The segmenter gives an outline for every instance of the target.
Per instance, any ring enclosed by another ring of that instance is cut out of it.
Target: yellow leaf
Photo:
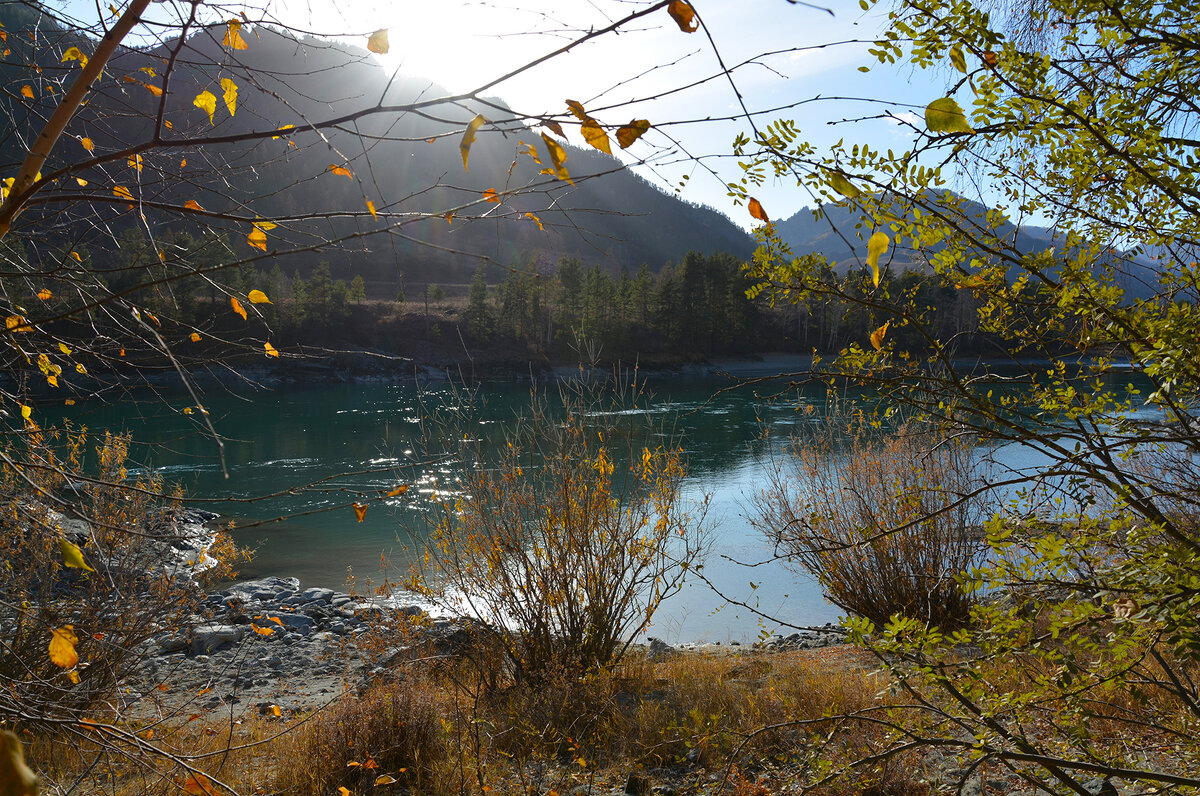
[[[364,503],[353,503],[353,509],[358,523],[363,523],[368,506],[368,505]]]
[[[465,171],[469,171],[468,164],[468,160],[471,148],[476,138],[476,134],[479,128],[488,121],[481,115],[476,115],[468,124],[465,130],[460,143],[460,151]]]
[[[189,200],[185,202],[184,207],[187,209],[198,211],[203,211],[202,206],[195,200]]]
[[[279,717],[282,715],[281,708],[277,705],[272,705],[272,712],[274,716]]]
[[[574,184],[563,164],[567,158],[565,149],[556,141],[542,132],[541,136],[547,148],[551,161],[553,172],[558,178]]]
[[[216,97],[210,92],[206,90],[195,96],[193,102],[194,106],[200,108],[206,112],[210,120],[210,124],[214,124],[214,116],[216,108]]]
[[[65,62],[68,60],[74,60],[78,62],[81,67],[86,67],[88,62],[88,56],[81,52],[78,48],[73,46],[66,50],[60,62]]]
[[[242,26],[242,22],[235,20],[230,20],[227,24],[227,29],[222,44],[235,50],[243,50],[248,49],[248,46],[240,34],[240,30]]]
[[[46,379],[48,384],[53,387],[58,387],[57,375],[47,375]]]
[[[872,272],[873,283],[875,287],[879,286],[881,278],[881,274],[879,266],[879,259],[886,251],[890,242],[890,238],[883,231],[876,231],[868,241],[868,254],[867,263]]]
[[[80,187],[85,187],[88,185],[88,181],[82,178],[76,177],[75,179],[77,183]]]
[[[375,779],[374,784],[376,786],[393,784],[399,781],[390,775],[386,774],[382,774]]]
[[[265,233],[257,223],[247,237],[247,242],[250,246],[258,248],[265,252],[267,249],[267,238]]]
[[[608,136],[598,122],[588,117],[581,126],[581,131],[586,142],[595,148],[601,151],[611,155],[611,148]]]
[[[668,7],[668,12],[675,21],[681,30],[686,33],[693,33],[699,28],[699,20],[696,18],[694,10],[690,3],[685,0],[673,0]]]
[[[146,83],[142,83],[143,87],[147,89],[153,96],[159,97],[163,95],[163,90],[156,85]],[[164,122],[170,130],[171,124],[169,121],[164,120]]]
[[[82,363],[77,363],[75,367],[76,372],[83,375],[87,375],[87,371],[85,367]]]
[[[249,301],[254,304],[272,303],[263,291],[255,289],[250,291],[248,294]]]
[[[64,401],[64,404],[68,406],[72,406],[76,403],[74,399],[69,399],[69,398]]]
[[[524,216],[532,220],[536,223],[540,230],[544,231],[544,225],[537,216],[530,212],[525,212]]]
[[[366,200],[366,206],[373,218],[377,218],[376,208],[372,200]]]
[[[338,789],[339,796],[351,796],[352,791],[341,785]]]
[[[82,263],[82,259],[80,255],[75,251],[71,251],[70,253],[73,258],[78,262]]]
[[[25,97],[30,100],[34,99],[34,94],[33,90],[31,86],[27,84],[22,86],[21,90],[21,94]]]
[[[190,407],[186,407],[182,410],[184,415],[190,415],[194,414],[194,408],[189,406]]]
[[[294,125],[288,124],[283,126],[277,129],[281,133],[285,131],[294,129]],[[280,135],[272,136],[272,140],[276,140],[282,137]]]
[[[138,154],[127,157],[127,165],[137,170],[138,172],[142,172],[142,156]]]
[[[236,112],[238,89],[237,85],[231,80],[227,78],[222,78],[220,84],[223,90],[223,100],[231,116],[234,116]]]
[[[553,120],[548,120],[541,123],[561,138],[566,138],[565,132],[559,123]]]
[[[266,355],[271,357],[278,358],[280,355],[277,349],[274,348],[270,342],[264,342],[264,348]]]
[[[134,198],[130,191],[125,186],[117,185],[112,190],[113,194],[118,197],[128,201],[133,202]]]
[[[890,324],[890,320],[870,334],[870,341],[873,347],[877,350],[881,350],[884,338]]]
[[[66,625],[52,631],[52,638],[49,644],[49,656],[52,663],[61,668],[69,669],[77,665],[79,659],[75,649],[78,639],[73,629],[73,625]]]
[[[150,77],[156,77],[156,72],[154,68],[147,66],[143,66],[138,69]]]
[[[587,121],[589,117],[581,103],[575,100],[567,99],[565,102],[572,114],[581,121]]]
[[[80,548],[64,538],[59,538],[59,543],[60,551],[63,558],[63,562],[66,567],[86,570],[87,571],[96,571],[85,562]]]
[[[387,492],[386,496],[390,498],[402,495],[408,491],[409,487],[408,485],[401,485]]]
[[[485,201],[492,203],[500,204],[501,200],[494,189],[488,188],[483,193],[483,197]]]
[[[649,130],[651,126],[650,122],[645,119],[634,119],[628,124],[619,128],[616,135],[619,146],[623,149],[627,148]]]
[[[7,729],[0,732],[0,778],[11,796],[36,796],[38,791],[38,779],[34,772],[26,765],[21,742],[15,734]],[[348,792],[342,796],[349,796]]]
[[[265,636],[269,636],[273,635],[274,629],[261,627],[251,622],[251,627],[253,631],[257,634]]]
[[[239,315],[245,320],[247,319],[247,313],[240,301],[236,297],[232,296],[230,298],[230,304],[233,311]]]
[[[201,336],[198,332],[194,332],[190,334],[189,338],[191,342],[198,342],[201,340]]]
[[[343,166],[339,166],[335,164],[330,164],[329,169],[335,175],[347,177],[352,179],[353,175],[348,169]]]
[[[23,316],[12,315],[6,317],[5,322],[7,330],[17,332],[28,332],[32,329],[28,324],[28,322]]]
[[[367,44],[367,49],[371,52],[378,54],[385,54],[389,52],[390,47],[387,29],[381,29],[372,34],[369,38]]]
[[[767,215],[760,202],[756,198],[750,197],[748,204],[748,209],[751,216],[756,219],[768,224],[770,223],[769,217]]]
[[[58,345],[59,349],[63,354],[68,356],[72,354],[72,349],[64,343],[60,342]]]
[[[253,222],[255,227],[264,231],[268,231],[277,227],[277,225],[272,222],[260,219]]]
[[[43,288],[38,292],[37,296],[41,301],[46,301],[52,298],[52,293],[48,288]]]
[[[852,199],[856,198],[861,195],[862,191],[855,186],[852,182],[839,172],[833,171],[827,171],[826,175],[828,183],[834,190],[846,197]]]
[[[957,102],[952,97],[944,97],[929,104],[925,110],[925,120],[928,131],[935,133],[973,133],[974,131],[967,121],[964,112]]]

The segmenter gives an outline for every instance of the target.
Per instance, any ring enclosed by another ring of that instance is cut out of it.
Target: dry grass
[[[191,758],[193,766],[244,793],[328,794],[389,792],[397,789],[446,796],[465,793],[565,793],[579,784],[621,788],[631,772],[654,770],[652,781],[671,780],[671,788],[762,796],[805,775],[815,738],[824,739],[835,724],[824,717],[881,705],[883,684],[848,647],[817,651],[740,655],[685,653],[657,663],[635,655],[617,668],[581,679],[562,678],[538,690],[522,687],[488,691],[469,662],[432,669],[410,666],[392,683],[379,683],[358,697],[350,696],[309,715],[260,716],[252,707],[136,727],[141,738],[153,728],[153,741]],[[75,792],[178,794],[187,776],[165,759],[151,768],[141,762],[107,768],[112,779]],[[67,755],[61,746],[32,745],[30,761],[63,790],[102,753],[114,757],[90,741],[78,740]],[[864,734],[860,727],[844,742],[823,745],[821,754],[861,751]],[[863,782],[881,794],[919,794],[900,779]]]

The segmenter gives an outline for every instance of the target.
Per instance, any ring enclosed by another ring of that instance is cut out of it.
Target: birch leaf
[[[52,638],[49,644],[49,656],[52,663],[61,668],[70,669],[77,665],[79,660],[75,647],[78,642],[78,638],[73,629],[73,625],[68,625],[52,630]]]
[[[243,320],[247,320],[247,312],[239,300],[235,296],[230,296],[230,303],[231,307],[235,313],[241,316]]]
[[[236,112],[238,89],[237,85],[231,80],[227,78],[222,78],[220,82],[223,90],[223,98],[226,106],[231,116],[234,116]]]
[[[868,241],[868,252],[867,263],[872,272],[873,283],[876,288],[880,285],[881,275],[879,264],[879,259],[886,251],[890,242],[890,239],[887,234],[881,231],[876,231]]]
[[[210,92],[206,90],[195,96],[193,102],[194,106],[200,108],[206,112],[210,120],[210,125],[215,123],[214,117],[216,106],[216,97]]]
[[[476,138],[476,134],[478,130],[487,120],[481,115],[476,115],[467,125],[460,143],[460,151],[462,158],[465,171],[469,171],[468,165],[468,161],[470,150]]]
[[[369,38],[367,44],[367,49],[371,52],[378,54],[388,54],[390,47],[388,29],[381,29],[372,34]]]
[[[63,559],[63,563],[66,567],[80,569],[87,571],[96,571],[87,564],[79,547],[64,538],[60,538],[58,542]]]
[[[248,49],[248,45],[241,35],[240,31],[243,23],[237,20],[230,20],[227,24],[227,29],[222,44],[235,50],[243,50]]]

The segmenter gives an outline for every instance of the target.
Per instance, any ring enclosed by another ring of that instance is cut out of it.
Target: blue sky
[[[627,160],[645,159],[641,173],[689,200],[713,206],[748,228],[752,220],[726,196],[725,182],[739,179],[740,171],[729,154],[736,135],[751,132],[745,120],[713,121],[742,113],[733,88],[723,77],[674,93],[667,93],[720,73],[717,57],[704,32],[684,34],[662,9],[613,35],[607,35],[486,91],[526,113],[565,112],[567,99],[578,100],[604,124],[620,124],[642,117],[662,127],[621,155]],[[792,109],[758,117],[762,125],[777,117],[797,120],[804,137],[822,150],[838,139],[900,150],[907,147],[909,130],[886,119],[849,122],[843,120],[916,113],[944,91],[945,75],[876,64],[865,50],[884,26],[887,4],[865,13],[855,0],[831,0],[829,12],[780,0],[692,0],[727,67],[738,65],[732,75],[749,111],[756,112],[806,102]],[[392,50],[379,58],[383,68],[426,77],[454,91],[472,90],[590,31],[652,4],[649,0],[393,0],[262,0],[262,7],[229,3],[204,7],[214,23],[244,11],[250,20],[265,20],[364,45],[366,36],[379,28],[388,28]],[[785,218],[813,201],[794,181],[768,184],[753,191],[773,218]],[[86,22],[95,21],[97,5],[68,0],[61,7]],[[154,3],[151,12],[159,20],[186,13],[190,3]]]

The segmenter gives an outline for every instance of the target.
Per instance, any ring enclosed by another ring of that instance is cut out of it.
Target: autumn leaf
[[[581,125],[581,131],[586,142],[595,148],[607,154],[611,154],[611,146],[607,134],[596,120],[589,118]]]
[[[267,238],[265,233],[261,227],[256,224],[248,235],[247,240],[248,245],[261,249],[265,252],[267,249]]]
[[[373,33],[368,39],[367,48],[370,52],[378,54],[388,54],[390,47],[388,33],[388,29],[381,29]]]
[[[476,134],[479,128],[488,121],[481,115],[476,115],[468,124],[465,130],[460,143],[460,151],[462,158],[465,171],[469,171],[468,164],[468,160],[471,148],[476,138]]]
[[[149,91],[153,95],[160,98],[163,94],[163,90],[159,86],[143,82],[141,85]],[[172,125],[170,121],[164,119],[164,123],[167,129],[171,129]]]
[[[35,98],[33,88],[27,84],[22,86],[21,90],[21,94],[28,99],[32,100]]]
[[[868,252],[867,263],[872,272],[873,283],[876,288],[880,285],[881,275],[879,264],[879,259],[886,251],[890,242],[890,239],[887,234],[881,231],[876,231],[868,241]]]
[[[928,130],[933,133],[973,133],[974,129],[968,124],[964,112],[957,102],[952,97],[944,97],[929,104],[925,110],[925,121]]]
[[[993,51],[989,50],[983,52],[981,57],[985,65],[989,67],[995,67],[998,61],[997,54]]]
[[[528,218],[534,221],[538,225],[539,230],[544,231],[544,226],[540,219],[535,215],[531,212],[524,213],[524,217]]]
[[[79,255],[77,251],[71,251],[70,254],[77,262],[82,263],[82,259],[80,255]]]
[[[368,210],[374,219],[377,219],[377,215],[375,205],[372,200],[366,200],[366,206]]]
[[[374,780],[374,786],[395,784],[398,780],[390,775],[386,774],[382,774]]]
[[[75,179],[79,187],[85,187],[88,185],[88,181],[82,178],[76,177]]]
[[[541,123],[561,138],[566,138],[565,132],[559,123],[553,120],[548,120]]]
[[[86,67],[89,59],[88,56],[81,52],[78,47],[73,46],[66,50],[60,62],[65,62],[69,60],[74,60],[78,62],[81,68]]]
[[[10,331],[21,333],[31,331],[28,321],[23,316],[11,315],[6,317],[5,321],[6,329]]]
[[[289,130],[294,130],[295,126],[291,124],[287,124],[278,128],[278,132],[282,133]],[[282,137],[279,135],[272,136],[272,140],[276,140]]]
[[[49,289],[43,288],[38,292],[37,296],[40,300],[45,301],[50,300],[53,294]]]
[[[190,341],[194,343],[201,341],[201,335],[196,332],[192,332],[189,337]]]
[[[94,151],[94,143],[90,137],[83,137],[79,139],[81,144],[86,151],[90,152]]]
[[[890,325],[890,320],[870,334],[870,341],[873,347],[877,350],[881,350],[884,338]]]
[[[273,347],[273,345],[269,342],[264,342],[264,349],[267,356],[277,358],[280,356],[279,351]]]
[[[230,296],[230,305],[234,312],[239,315],[245,320],[247,320],[247,312],[239,300],[235,296]]]
[[[22,744],[16,735],[7,729],[0,732],[0,783],[4,783],[7,793],[13,796],[36,796],[38,791],[38,778],[25,762]]]
[[[142,171],[143,163],[142,156],[139,154],[128,156],[126,164],[140,173]]]
[[[210,92],[206,90],[195,96],[193,101],[193,105],[203,110],[207,113],[210,120],[210,124],[214,124],[214,116],[216,108],[216,97]]]
[[[769,217],[767,215],[760,202],[756,198],[750,197],[748,204],[748,209],[751,216],[756,219],[768,224],[770,223]]]
[[[75,649],[78,639],[73,629],[73,625],[67,625],[52,631],[52,636],[49,646],[49,656],[52,663],[61,668],[68,669],[77,665],[79,659]]]
[[[484,200],[490,203],[500,204],[501,200],[494,189],[488,188],[483,193]]]
[[[220,84],[223,90],[223,100],[231,116],[234,116],[236,112],[238,89],[237,85],[231,80],[227,78],[222,78]]]
[[[335,175],[342,176],[353,179],[352,173],[345,167],[334,164],[329,164],[329,170]]]
[[[952,66],[961,73],[966,73],[967,69],[963,50],[960,45],[954,45],[950,51],[949,56]]]
[[[634,119],[629,123],[619,128],[616,134],[618,145],[623,149],[627,148],[647,132],[651,128],[651,123],[645,119]]]
[[[351,796],[352,792],[344,786],[340,786],[338,789],[339,796]]]
[[[668,12],[676,22],[682,32],[689,33],[693,33],[699,28],[699,20],[696,18],[694,10],[690,3],[685,0],[673,0],[668,6]]]
[[[118,185],[112,189],[113,194],[117,197],[131,202],[136,201],[127,187]]]
[[[230,20],[227,24],[227,29],[222,44],[235,50],[244,50],[249,47],[242,37],[240,32],[243,22],[236,20]]]
[[[354,503],[352,506],[358,523],[364,522],[364,520],[368,505],[364,503]]]
[[[36,429],[37,427],[36,423],[31,419],[32,409],[29,405],[21,405],[21,415],[27,426]]]
[[[270,304],[272,303],[263,291],[256,289],[250,291],[248,294],[248,299],[253,304]]]
[[[197,773],[190,773],[183,786],[184,792],[196,796],[217,796],[217,791],[208,778],[201,774]]]
[[[862,191],[855,186],[852,182],[841,173],[836,171],[826,171],[826,177],[829,185],[836,191],[846,197],[852,199],[856,198],[861,195]]]
[[[202,212],[204,210],[200,204],[195,200],[187,200],[184,205],[185,208],[188,209]]]
[[[402,495],[408,491],[409,486],[405,484],[406,485],[400,485],[386,493],[386,497],[396,497]]]
[[[543,133],[541,136],[547,148],[550,158],[553,170],[553,174],[559,178],[568,182],[574,184],[563,164],[567,157],[564,148],[556,141]]]
[[[282,712],[281,708],[277,705],[271,705],[272,713],[276,717],[282,717]]]
[[[72,406],[76,404],[75,400],[71,399],[67,399],[63,402],[67,406]]]
[[[261,627],[251,622],[251,627],[254,633],[265,636],[270,636],[274,634],[274,629]]]
[[[60,538],[58,542],[63,559],[63,563],[66,567],[80,569],[87,571],[96,571],[87,564],[79,547],[64,538]]]

